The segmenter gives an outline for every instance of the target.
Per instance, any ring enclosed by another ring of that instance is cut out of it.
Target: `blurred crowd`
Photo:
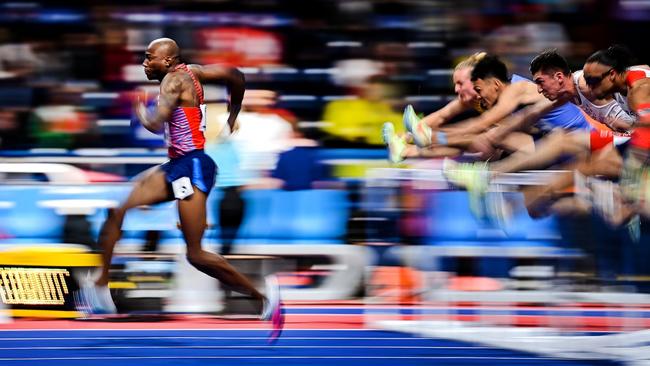
[[[593,50],[613,42],[625,42],[627,36],[646,25],[649,8],[630,2],[586,0],[558,1],[518,1],[316,0],[305,2],[295,0],[225,1],[167,1],[126,2],[7,2],[0,4],[0,149],[115,147],[163,147],[162,140],[143,133],[132,125],[131,101],[136,91],[157,90],[146,79],[141,66],[144,49],[152,39],[163,36],[174,38],[181,46],[183,60],[188,63],[237,65],[246,74],[248,90],[272,91],[274,96],[263,112],[256,110],[256,118],[284,123],[292,130],[325,146],[377,147],[382,144],[379,132],[384,121],[398,123],[404,106],[410,104],[427,114],[452,99],[451,68],[458,59],[480,49],[498,54],[509,63],[511,71],[525,75],[531,58],[542,49],[556,48],[577,65]],[[206,86],[208,99],[213,103],[224,103],[226,94],[220,86]],[[638,56],[643,60],[648,51],[631,43]],[[260,94],[251,93],[245,102],[254,106]]]

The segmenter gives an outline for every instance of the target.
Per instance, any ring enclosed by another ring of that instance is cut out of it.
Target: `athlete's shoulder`
[[[530,104],[535,103],[541,100],[546,99],[543,95],[539,93],[537,85],[529,80],[525,79],[510,84],[511,89],[509,95],[513,98],[525,104]]]
[[[180,81],[184,80],[188,77],[189,77],[188,73],[179,68],[176,69],[167,73],[161,82]]]
[[[526,93],[533,90],[537,93],[537,88],[534,83],[526,79],[519,79],[515,80],[514,77],[511,82],[506,89],[513,93],[515,93],[518,95],[522,93]]]
[[[170,72],[169,72],[165,75],[161,82],[161,86],[163,87],[165,86],[169,87],[171,85],[175,85],[179,84],[183,82],[187,76],[186,74],[177,70],[174,71]]]
[[[589,89],[584,78],[584,74],[583,70],[577,70],[572,73],[572,77],[574,84],[579,92],[583,94],[588,93]]]
[[[646,84],[650,78],[650,67],[647,65],[637,65],[631,67],[626,70],[626,84],[629,86],[633,86],[634,84],[641,83]]]
[[[199,77],[202,75],[204,67],[202,65],[196,64],[187,64],[188,69],[196,76]]]
[[[584,78],[583,70],[578,70],[572,73],[572,78],[573,82],[576,92],[574,98],[574,102],[580,105],[586,102],[590,102],[593,98],[592,94]]]

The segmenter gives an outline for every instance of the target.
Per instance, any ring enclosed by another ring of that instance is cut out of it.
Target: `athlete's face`
[[[454,89],[460,100],[464,104],[470,104],[478,99],[478,94],[474,91],[474,86],[471,80],[471,75],[472,67],[466,67],[454,71],[453,75]]]
[[[168,66],[166,63],[166,55],[161,52],[161,47],[152,46],[150,45],[147,49],[145,53],[145,57],[143,63],[144,70],[148,80],[162,80],[166,72]]]
[[[583,69],[583,76],[588,87],[596,98],[602,99],[615,92],[616,92],[616,85],[614,82],[616,74],[615,70],[610,66],[601,64],[596,62],[586,63]]]
[[[567,79],[562,72],[558,71],[545,72],[539,71],[533,75],[533,79],[538,88],[538,92],[548,99],[552,101],[556,100],[567,91],[566,84]]]
[[[489,109],[493,107],[498,100],[499,96],[501,92],[501,83],[495,78],[490,78],[486,79],[478,79],[473,82],[474,90],[478,95],[481,106],[485,109]]]

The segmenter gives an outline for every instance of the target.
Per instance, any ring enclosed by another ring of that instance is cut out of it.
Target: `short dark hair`
[[[636,64],[636,60],[633,54],[627,47],[620,45],[613,45],[608,48],[596,52],[587,58],[586,63],[599,63],[610,67],[619,72],[624,72],[627,68]]]
[[[530,67],[530,71],[533,75],[540,71],[546,73],[550,71],[554,71],[559,70],[565,75],[569,75],[571,72],[568,63],[565,58],[558,53],[556,49],[547,50],[537,55],[531,62]]]
[[[504,82],[509,82],[508,73],[506,65],[496,56],[491,55],[487,55],[475,65],[473,70],[471,74],[471,80],[475,81],[478,79],[485,79],[493,77],[498,79]]]

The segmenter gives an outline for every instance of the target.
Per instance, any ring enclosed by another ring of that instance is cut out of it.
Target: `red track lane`
[[[150,316],[128,317],[121,317],[108,319],[71,320],[19,319],[0,325],[0,330],[57,329],[67,329],[71,330],[86,329],[148,329],[152,328],[161,329],[269,329],[268,323],[248,318],[221,318],[213,316],[197,315],[178,315],[163,318]],[[541,326],[558,325],[562,322],[567,326],[588,330],[618,330],[632,324],[637,328],[650,329],[650,319],[646,318],[625,319],[613,317],[572,317],[568,323],[560,317],[538,316],[527,315],[497,316],[455,315],[457,316],[425,315],[426,320],[448,320],[453,319],[467,321],[486,321],[497,324],[509,324],[519,326]],[[340,314],[322,315],[318,314],[287,314],[285,324],[285,329],[366,329],[366,322],[377,320],[414,320],[422,318],[414,315],[383,314],[379,315]]]

